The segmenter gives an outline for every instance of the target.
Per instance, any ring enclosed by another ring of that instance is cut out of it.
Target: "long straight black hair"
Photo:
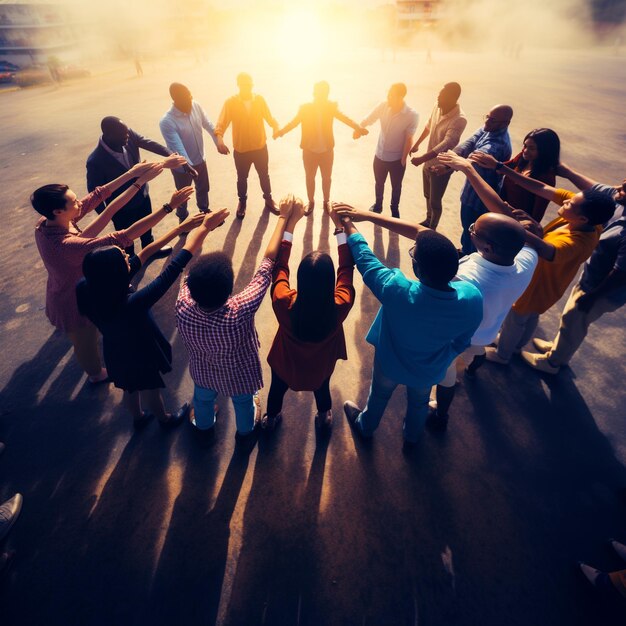
[[[84,277],[78,284],[76,288],[77,303],[80,313],[96,323],[110,319],[121,309],[129,290],[129,271],[121,249],[115,246],[106,246],[92,251],[86,255],[83,261],[83,271]]]
[[[558,134],[551,129],[545,128],[531,130],[524,138],[524,143],[528,139],[532,139],[535,143],[537,147],[538,155],[532,164],[530,175],[533,178],[552,171],[555,172],[560,160],[560,140]],[[514,169],[521,171],[527,166],[528,162],[522,158],[522,151],[511,160],[511,164]]]
[[[297,272],[297,281],[298,295],[290,311],[292,327],[295,336],[302,341],[317,343],[322,341],[332,333],[337,323],[337,314],[334,297],[335,285],[335,270],[333,262],[330,256],[323,252],[315,251],[310,253],[302,259]]]

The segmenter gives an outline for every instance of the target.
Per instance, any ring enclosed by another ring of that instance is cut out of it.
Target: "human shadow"
[[[245,254],[243,256],[242,263],[237,274],[233,292],[237,293],[246,287],[250,281],[256,268],[257,262],[257,257],[262,244],[264,235],[269,223],[269,211],[263,211],[252,235]]]

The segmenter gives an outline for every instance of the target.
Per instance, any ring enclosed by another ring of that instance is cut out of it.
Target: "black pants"
[[[269,159],[267,145],[260,149],[246,152],[241,152],[233,151],[234,160],[237,174],[237,192],[239,200],[244,203],[247,199],[248,177],[252,165],[254,165],[258,175],[264,199],[270,200],[272,196],[270,180],[268,171]]]
[[[272,377],[267,404],[267,414],[272,417],[281,412],[284,396],[289,388],[287,384],[272,369]],[[322,413],[331,409],[332,403],[329,386],[330,380],[329,376],[317,390],[313,391],[318,412]]]
[[[151,214],[152,210],[150,197],[147,195],[139,202],[134,203],[130,207],[126,206],[119,210],[112,218],[113,223],[116,230],[122,230],[128,228],[141,219]],[[141,242],[143,248],[153,241],[152,231],[148,229],[141,237]],[[134,252],[134,245],[125,250],[131,257]]]
[[[398,213],[400,199],[402,188],[402,181],[405,173],[406,167],[401,165],[401,160],[393,161],[382,161],[375,155],[373,165],[375,180],[375,203],[377,208],[382,209],[384,190],[385,183],[388,175],[390,176],[392,190],[390,207],[393,215]]]
[[[195,185],[196,204],[200,212],[204,213],[208,212],[209,206],[209,195],[210,185],[206,161],[204,161],[199,164],[194,164],[193,167],[197,172],[198,176],[194,181],[192,175],[184,171],[171,170],[177,191],[187,186]],[[186,219],[189,214],[187,206],[187,202],[178,207],[175,214],[181,219]]]

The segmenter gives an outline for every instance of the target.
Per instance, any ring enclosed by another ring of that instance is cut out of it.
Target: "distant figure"
[[[208,132],[217,148],[218,140],[215,132],[215,128],[200,105],[194,101],[191,92],[186,86],[179,83],[171,83],[169,90],[173,103],[170,109],[160,120],[160,128],[166,144],[171,151],[185,157],[187,163],[182,167],[172,170],[176,188],[181,189],[195,182],[196,200],[199,211],[203,213],[209,212],[209,180],[204,151],[203,128]],[[181,222],[188,216],[187,203],[183,203],[177,210],[177,216]]]
[[[392,190],[390,207],[392,216],[399,217],[399,205],[402,188],[402,182],[406,168],[406,160],[413,143],[413,136],[416,131],[418,122],[418,114],[405,103],[404,99],[407,92],[406,86],[402,83],[395,83],[390,88],[387,96],[387,100],[379,104],[361,123],[362,127],[371,126],[375,121],[380,120],[380,132],[373,164],[375,183],[375,202],[369,210],[378,213],[382,213],[384,188],[387,177],[390,177]],[[354,131],[354,138],[360,136],[359,131]]]
[[[137,77],[143,77],[143,70],[140,59],[138,53],[135,53],[134,58],[134,64],[136,72]]]
[[[141,160],[140,148],[164,157],[170,157],[173,153],[168,148],[150,139],[144,137],[128,127],[123,121],[116,117],[109,116],[102,119],[101,125],[102,134],[95,149],[89,156],[86,163],[88,191],[93,191],[99,186],[105,185],[129,170]],[[113,218],[113,224],[117,230],[123,230],[152,212],[152,207],[147,183]],[[164,161],[164,166],[171,168],[181,164],[184,160],[175,156]],[[141,236],[141,243],[143,248],[153,241],[152,231],[149,230]],[[117,197],[134,183],[130,180],[111,195],[109,202]],[[154,256],[158,258],[166,256],[172,251],[172,247],[165,247]],[[107,205],[106,201],[95,208],[98,213],[102,213]],[[134,246],[130,246],[127,251],[131,256],[134,252]]]
[[[440,234],[420,226],[414,245],[409,251],[416,280],[406,277],[399,269],[389,268],[378,260],[347,214],[342,217],[352,255],[366,285],[382,304],[367,336],[367,341],[375,346],[374,364],[371,384],[366,406],[362,409],[352,402],[345,402],[344,411],[350,424],[357,434],[369,439],[378,427],[388,402],[397,386],[407,386],[407,404],[403,432],[405,444],[410,446],[418,442],[428,413],[428,405],[431,388],[442,379],[451,362],[467,348],[483,317],[482,297],[476,286],[464,281],[452,281],[458,269],[458,256],[452,242]],[[335,205],[340,214],[343,208],[353,209],[345,205]]]
[[[427,136],[429,137],[427,150],[425,154],[411,159],[411,163],[415,166],[423,165],[423,192],[426,199],[426,218],[421,224],[435,230],[439,223],[442,212],[442,199],[447,187],[452,171],[450,170],[440,175],[434,174],[431,168],[437,164],[436,157],[439,153],[456,147],[467,124],[467,120],[458,103],[461,92],[461,86],[457,83],[453,82],[445,84],[439,93],[437,100],[430,117],[422,133],[411,149],[411,154],[417,152],[420,145]]]
[[[315,202],[315,180],[318,168],[321,172],[324,207],[325,212],[330,212],[330,199],[331,179],[334,155],[334,146],[333,123],[335,118],[352,128],[359,136],[366,135],[369,131],[363,128],[340,111],[336,102],[332,102],[328,99],[330,88],[326,81],[320,81],[314,85],[313,102],[302,105],[293,120],[275,134],[275,138],[282,137],[300,124],[302,133],[300,146],[302,150],[303,163],[305,171],[308,206],[304,214],[309,215],[313,211]]]
[[[229,150],[222,138],[232,122],[233,153],[237,174],[237,192],[239,200],[236,214],[239,219],[244,219],[247,206],[248,177],[252,164],[256,169],[265,201],[265,209],[278,215],[279,211],[273,199],[268,168],[269,162],[264,123],[268,123],[276,134],[279,129],[278,122],[274,119],[264,98],[252,92],[253,82],[251,75],[242,72],[237,76],[238,94],[227,99],[223,106],[216,128],[218,150],[223,154],[228,154]]]
[[[527,177],[539,180],[551,186],[556,184],[556,171],[559,164],[560,154],[560,140],[558,136],[553,130],[545,128],[539,128],[528,133],[524,139],[522,151],[505,164],[509,167]],[[500,197],[514,208],[523,210],[538,223],[542,220],[550,200],[531,193],[515,183],[510,177],[503,176],[500,192]]]
[[[508,130],[513,114],[512,108],[507,105],[496,105],[485,116],[484,126],[480,128],[468,139],[454,149],[455,153],[466,158],[473,152],[480,152],[493,156],[497,161],[504,162],[510,158],[512,150]],[[461,191],[461,221],[463,229],[461,237],[461,253],[470,254],[475,251],[469,232],[469,226],[475,222],[487,209],[468,180]],[[481,176],[493,189],[497,189],[499,184],[499,176],[495,171],[483,168],[474,162],[475,167]],[[450,170],[441,164],[433,168],[434,174],[444,174]]]

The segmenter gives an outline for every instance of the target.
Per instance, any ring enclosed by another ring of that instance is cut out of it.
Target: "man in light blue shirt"
[[[181,168],[172,170],[176,188],[180,189],[195,183],[197,205],[201,213],[209,213],[209,181],[204,152],[203,129],[207,131],[217,147],[218,142],[213,125],[200,105],[194,101],[190,90],[185,86],[179,83],[171,83],[169,90],[173,103],[171,109],[160,119],[160,129],[167,146],[172,152],[176,152],[187,160],[187,164]],[[183,203],[176,211],[181,222],[188,216],[187,203]],[[228,154],[228,147],[225,151],[217,150],[224,154]]]
[[[407,92],[406,86],[402,83],[395,83],[390,87],[386,101],[379,104],[361,123],[361,127],[369,126],[378,120],[380,121],[380,132],[373,164],[375,180],[375,202],[370,210],[377,213],[382,213],[382,207],[385,182],[389,174],[391,181],[392,193],[390,206],[392,216],[399,217],[399,203],[401,194],[403,177],[406,169],[406,160],[413,143],[413,136],[416,131],[418,123],[418,114],[405,103],[404,99]],[[358,138],[360,134],[355,131],[354,138]]]
[[[349,216],[344,214],[342,219],[355,263],[364,281],[382,305],[365,339],[376,347],[371,386],[366,406],[363,410],[348,400],[343,406],[348,420],[356,432],[366,438],[371,437],[378,426],[390,398],[396,386],[400,384],[407,386],[407,406],[403,431],[405,443],[414,444],[419,440],[428,412],[428,404],[431,387],[442,379],[451,362],[469,346],[472,337],[483,317],[482,296],[476,287],[465,281],[452,281],[458,269],[458,257],[455,247],[446,237],[427,228],[419,226],[415,244],[409,251],[417,280],[408,279],[399,269],[388,268],[378,260],[354,225]],[[347,205],[337,205],[335,210],[350,209]]]

